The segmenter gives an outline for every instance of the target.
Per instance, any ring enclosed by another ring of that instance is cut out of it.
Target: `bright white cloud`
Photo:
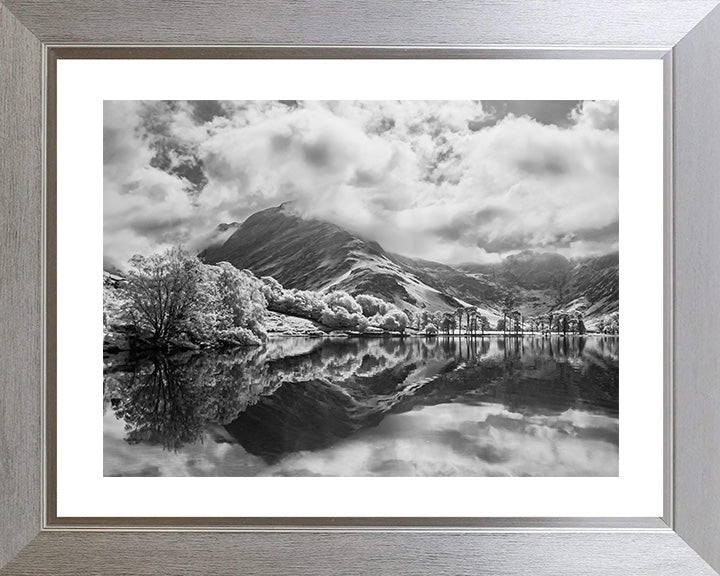
[[[390,251],[447,262],[488,261],[522,249],[556,250],[571,255],[606,252],[617,248],[618,190],[618,102],[584,102],[569,113],[565,127],[541,123],[528,116],[508,115],[498,121],[477,102],[376,101],[346,102],[266,102],[174,103],[110,102],[105,106],[105,256],[120,263],[134,253],[153,251],[178,242],[193,247],[221,222],[240,221],[256,211],[291,200],[306,217],[323,218],[380,243]]]

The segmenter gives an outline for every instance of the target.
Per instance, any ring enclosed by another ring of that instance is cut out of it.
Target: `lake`
[[[137,357],[121,354],[105,357],[104,396],[104,476],[618,476],[619,337],[571,336],[388,338],[281,338],[260,347],[223,352],[195,352]]]

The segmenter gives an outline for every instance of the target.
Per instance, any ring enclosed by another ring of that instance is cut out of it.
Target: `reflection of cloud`
[[[500,405],[471,406],[456,404],[445,404],[385,418],[380,425],[323,450],[290,454],[271,467],[259,457],[249,454],[237,444],[219,443],[209,438],[178,452],[163,451],[160,446],[131,446],[123,440],[123,425],[109,412],[105,417],[105,475],[222,476],[280,475],[285,476],[616,476],[618,472],[617,419],[571,409],[557,417],[525,416],[510,412]]]
[[[238,445],[227,442],[217,442],[213,437],[207,437],[204,441],[185,446],[182,451],[165,451],[161,445],[131,445],[125,439],[126,434],[122,420],[118,420],[110,410],[104,415],[104,446],[103,451],[104,467],[103,476],[151,476],[174,477],[197,476],[253,476],[259,474],[265,465],[259,457],[250,455]]]
[[[260,347],[219,354],[180,354],[154,364],[165,367],[165,382],[145,382],[153,373],[153,362],[137,364],[133,372],[106,372],[104,416],[105,475],[155,475],[168,476],[343,475],[588,476],[617,475],[619,434],[616,397],[618,338],[519,338],[510,345],[503,338],[467,339],[278,339]],[[192,426],[191,435],[182,431],[184,425]]]
[[[404,414],[388,416],[377,428],[360,433],[353,438],[318,452],[292,454],[262,473],[273,475],[366,476],[371,475],[397,476],[617,476],[618,470],[617,419],[571,410],[557,417],[525,417],[508,411],[500,405],[469,406],[457,404],[445,404]],[[605,436],[591,432],[605,431]]]
[[[222,222],[241,221],[253,212],[291,200],[308,216],[329,220],[384,245],[389,250],[448,262],[495,259],[509,251],[531,248],[554,249],[572,255],[611,251],[617,246],[617,232],[588,240],[593,230],[608,230],[618,217],[618,102],[526,102],[485,105],[471,101],[263,102],[107,102],[105,106],[104,179],[105,251],[108,259],[123,260],[133,253],[153,251],[178,242],[191,246]]]

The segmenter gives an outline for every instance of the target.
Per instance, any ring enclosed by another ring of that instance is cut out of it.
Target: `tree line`
[[[176,347],[195,348],[229,346],[259,345],[268,338],[264,325],[268,311],[304,318],[316,322],[329,329],[365,333],[371,329],[404,334],[408,328],[428,335],[443,334],[483,335],[492,329],[489,318],[475,306],[462,306],[452,311],[424,311],[414,314],[372,295],[362,294],[354,296],[343,290],[323,292],[285,288],[273,277],[257,277],[248,270],[240,270],[225,262],[209,265],[180,248],[172,248],[160,254],[132,257],[127,275],[116,284],[110,294],[106,291],[104,306],[105,326],[121,326],[131,329],[136,342],[151,348]],[[512,297],[507,297],[495,328],[497,332],[521,334],[525,331],[547,333],[551,332],[584,334],[586,329],[582,312],[556,311],[526,319],[515,306]],[[616,313],[599,319],[597,331],[617,335],[620,321]]]

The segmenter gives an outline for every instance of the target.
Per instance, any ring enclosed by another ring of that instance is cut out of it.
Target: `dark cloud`
[[[175,116],[180,110],[180,103],[176,102],[157,101],[148,103],[143,108],[141,114],[141,124],[139,128],[142,137],[148,141],[150,148],[154,153],[150,161],[150,166],[179,177],[187,182],[186,191],[194,197],[201,193],[208,182],[203,161],[198,157],[196,142],[186,141],[174,134],[172,129]],[[194,101],[190,103],[193,119],[198,112],[210,115],[214,106],[220,104],[215,101]]]
[[[562,128],[567,128],[572,124],[571,115],[573,111],[580,103],[579,101],[549,100],[540,101],[522,100],[483,100],[483,108],[491,113],[491,117],[483,120],[472,120],[470,126],[470,130],[478,130],[484,127],[498,122],[509,115],[520,117],[526,116],[544,125],[552,125]]]
[[[302,147],[303,157],[308,163],[317,168],[322,168],[329,167],[333,162],[334,155],[331,143],[327,141],[320,141],[316,142],[303,143]]]
[[[456,241],[462,238],[477,236],[479,230],[486,226],[496,219],[501,218],[508,214],[505,209],[497,207],[488,207],[475,211],[457,215],[446,224],[435,229],[436,236],[448,241]]]
[[[217,117],[229,118],[229,114],[220,101],[212,100],[191,101],[187,101],[192,110],[191,115],[196,124],[203,124],[211,121]]]
[[[567,159],[559,155],[551,154],[547,154],[534,157],[527,157],[518,160],[517,166],[520,171],[526,175],[535,176],[549,175],[552,176],[561,176],[569,172],[570,168]]]
[[[619,237],[619,221],[616,220],[602,227],[584,228],[580,228],[571,235],[573,241],[598,242],[611,244],[617,242]],[[564,241],[565,245],[570,241]]]
[[[376,122],[368,126],[368,132],[372,134],[382,134],[387,132],[391,130],[395,127],[395,119],[386,117],[383,116]]]

